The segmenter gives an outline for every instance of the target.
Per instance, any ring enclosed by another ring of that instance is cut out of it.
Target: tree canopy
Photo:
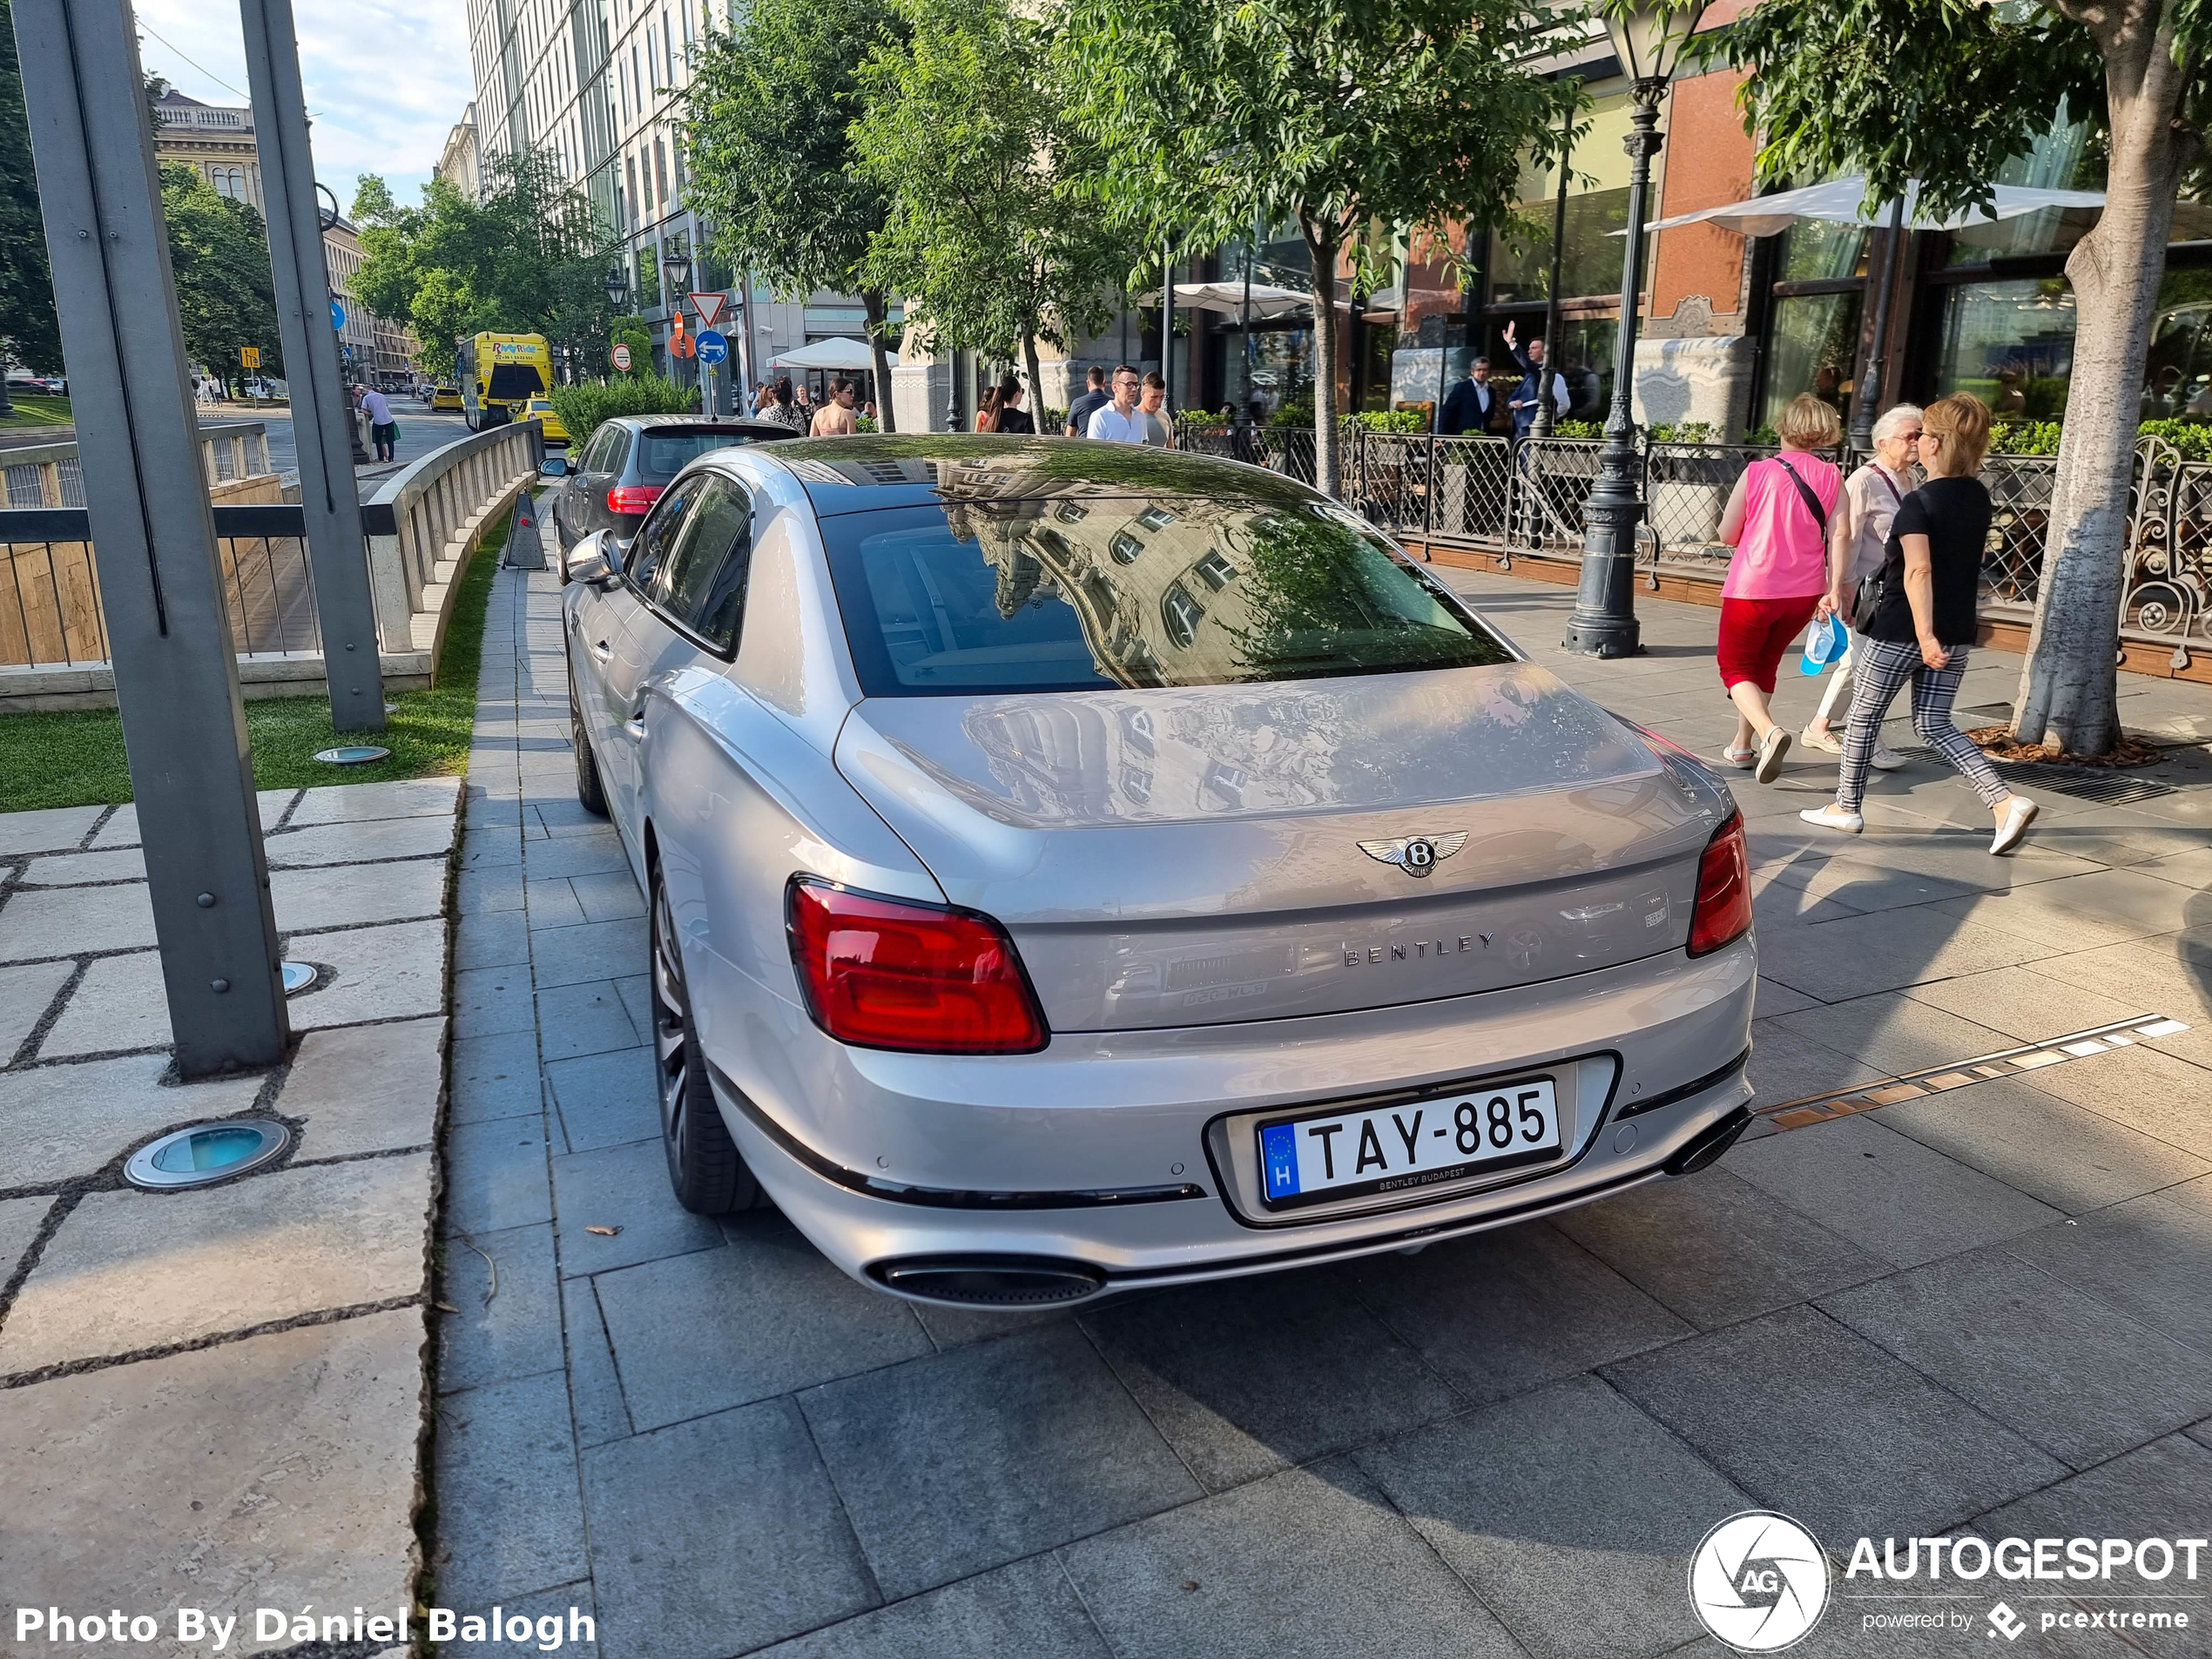
[[[351,285],[360,301],[379,315],[413,320],[426,368],[442,370],[450,364],[455,340],[485,331],[542,334],[604,369],[613,308],[604,293],[605,272],[620,257],[579,190],[563,179],[555,158],[536,151],[499,156],[487,165],[483,198],[474,201],[441,177],[424,185],[421,207],[398,206],[381,177],[363,174],[353,206],[364,260]]]
[[[64,368],[10,2],[0,0],[0,246],[9,252],[0,261],[0,354],[11,355],[36,373],[59,373]]]
[[[851,130],[867,107],[862,67],[879,47],[896,47],[906,38],[907,24],[889,0],[756,0],[733,28],[710,32],[695,50],[685,136],[691,162],[687,205],[712,225],[711,252],[723,263],[758,278],[786,299],[800,299],[819,289],[860,293],[866,308],[887,430],[891,429],[888,369],[884,354],[885,296],[866,268],[872,240],[885,226],[887,197],[883,185],[857,167]]]
[[[1575,17],[1534,0],[1069,0],[1066,84],[1081,90],[1074,115],[1101,151],[1097,196],[1128,233],[1133,271],[1154,258],[1165,238],[1196,252],[1249,234],[1255,221],[1297,226],[1312,261],[1316,315],[1334,317],[1339,256],[1359,256],[1407,231],[1440,231],[1448,220],[1480,229],[1506,221],[1523,155],[1545,163],[1561,148],[1562,122],[1580,107],[1579,83],[1534,74],[1528,66]],[[1318,478],[1323,489],[1337,489],[1336,328],[1315,329]]]
[[[1128,260],[1124,244],[1084,189],[1092,148],[1064,122],[1051,28],[1003,0],[897,0],[907,37],[880,42],[861,70],[867,109],[851,130],[859,172],[881,188],[891,203],[886,226],[873,237],[863,268],[876,287],[906,297],[908,333],[932,348],[974,347],[1026,360],[1033,395],[1041,401],[1037,341],[1064,347],[1106,325]]]
[[[261,374],[280,375],[283,372],[271,261],[262,216],[251,204],[223,196],[188,165],[167,164],[160,169],[161,192],[180,320],[188,356],[229,378],[239,374],[239,347],[251,345],[260,349]]]

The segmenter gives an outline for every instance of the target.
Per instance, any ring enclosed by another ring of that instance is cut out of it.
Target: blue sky
[[[355,179],[363,171],[381,173],[403,204],[417,201],[452,125],[462,116],[473,90],[467,42],[465,0],[293,0],[318,175],[350,210]],[[148,72],[162,75],[187,95],[211,103],[241,105],[248,102],[238,7],[214,0],[138,0],[142,61]]]

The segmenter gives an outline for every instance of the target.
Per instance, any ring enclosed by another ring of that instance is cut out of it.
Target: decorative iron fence
[[[1383,434],[1347,421],[1343,439],[1344,499],[1372,523],[1393,533],[1499,553],[1574,556],[1584,542],[1583,506],[1596,482],[1601,441]],[[2175,646],[2177,652],[2212,650],[2212,463],[2187,461],[2162,439],[2140,442],[2127,523],[2121,637]],[[1719,521],[1730,494],[1750,462],[1777,452],[1764,446],[1642,442],[1638,451],[1647,511],[1636,556],[1655,588],[1662,570],[1718,581],[1733,550],[1719,540]],[[1989,456],[1981,474],[1994,508],[1983,575],[1983,613],[2025,623],[2033,614],[2052,516],[2057,469],[2055,457],[2001,455]],[[1181,426],[1179,447],[1255,462],[1312,482],[1312,434],[1309,428]],[[1835,456],[1849,471],[1866,457],[1849,450]]]

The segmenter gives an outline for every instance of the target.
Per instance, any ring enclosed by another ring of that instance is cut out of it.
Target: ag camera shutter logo
[[[1729,1517],[1709,1531],[1692,1556],[1689,1577],[1689,1595],[1698,1619],[1715,1638],[1741,1653],[1770,1653],[1787,1649],[1804,1638],[1819,1621],[1830,1600],[1830,1566],[1817,1539],[1794,1520],[1771,1512],[1752,1511]]]

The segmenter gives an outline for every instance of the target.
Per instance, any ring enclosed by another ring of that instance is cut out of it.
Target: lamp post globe
[[[610,304],[618,309],[625,305],[628,298],[628,282],[621,267],[617,266],[610,269],[604,280],[604,289]]]
[[[1623,144],[1631,161],[1614,389],[1595,484],[1584,505],[1586,536],[1575,606],[1568,624],[1567,649],[1605,658],[1632,654],[1640,650],[1640,626],[1634,613],[1633,583],[1637,531],[1645,516],[1642,469],[1633,413],[1633,377],[1643,266],[1647,194],[1651,160],[1664,142],[1657,128],[1659,105],[1705,7],[1703,0],[1606,0],[1603,17],[1623,73],[1630,81],[1633,125]]]
[[[673,306],[678,294],[689,292],[688,276],[692,264],[689,254],[671,246],[664,254],[661,262],[671,305]]]

